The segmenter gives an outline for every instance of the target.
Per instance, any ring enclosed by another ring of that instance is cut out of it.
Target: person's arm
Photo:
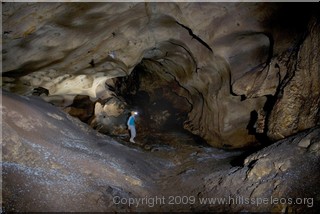
[[[130,116],[127,122],[127,125],[129,129],[129,125],[131,118],[131,116]]]

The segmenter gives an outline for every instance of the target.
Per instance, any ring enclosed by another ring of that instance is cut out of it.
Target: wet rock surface
[[[152,136],[144,136],[137,140],[137,144],[129,144],[126,140],[126,136],[113,138],[100,134],[83,123],[37,97],[27,97],[15,95],[3,90],[2,95],[3,138],[2,149],[2,175],[3,211],[74,211],[103,212],[138,211],[221,211],[244,212],[264,211],[313,212],[319,209],[319,160],[320,128],[314,128],[273,144],[251,154],[239,159],[244,151],[227,151],[198,144],[187,134],[167,132]],[[141,199],[139,203],[135,201],[129,206],[129,199]],[[219,199],[228,202],[212,202]],[[270,202],[271,198],[278,201]]]

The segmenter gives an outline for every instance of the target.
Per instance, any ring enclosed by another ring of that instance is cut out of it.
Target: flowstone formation
[[[2,87],[12,92],[29,96],[37,89],[42,88],[48,92],[40,95],[44,100],[62,108],[105,133],[118,134],[126,132],[123,124],[128,113],[132,108],[143,109],[142,128],[151,125],[160,128],[172,123],[177,118],[176,125],[202,138],[210,145],[223,148],[239,148],[255,144],[261,136],[265,139],[278,140],[319,124],[319,61],[319,5],[311,3],[207,3],[199,2],[135,3],[2,3],[3,25],[3,68]],[[88,109],[74,105],[79,96],[87,96]],[[156,102],[164,101],[169,107],[159,113]],[[138,79],[134,78],[134,73],[138,73]]]

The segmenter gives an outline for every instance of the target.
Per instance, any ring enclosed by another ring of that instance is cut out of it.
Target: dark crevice
[[[255,135],[256,133],[255,125],[257,121],[258,117],[258,115],[257,111],[253,110],[255,111],[251,111],[250,116],[250,120],[247,126],[248,134],[251,135]]]
[[[230,161],[230,164],[234,167],[244,167],[244,162],[246,158],[260,150],[265,147],[262,145],[258,145],[260,146],[252,147],[242,151],[245,151],[240,155],[234,158]],[[248,164],[248,168],[252,168],[256,162],[258,160],[253,160]]]
[[[248,168],[251,169],[253,168],[255,164],[258,160],[257,159],[250,161],[250,163],[248,164]]]
[[[42,96],[40,95],[45,94],[47,97],[49,94],[49,90],[45,88],[41,87],[36,87],[38,88],[34,88],[32,94],[32,95],[37,96]]]
[[[184,28],[188,30],[189,34],[190,35],[198,41],[213,53],[213,51],[210,47],[209,45],[196,35],[194,34],[192,30],[188,27],[182,24],[177,21],[176,22],[177,24]]]
[[[248,98],[244,95],[241,95],[241,97],[240,101],[243,101],[247,99]]]
[[[95,64],[94,59],[92,59],[89,64],[92,65],[90,66],[94,68],[95,66]]]

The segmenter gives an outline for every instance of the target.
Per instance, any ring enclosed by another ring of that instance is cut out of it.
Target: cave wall
[[[256,142],[256,136],[248,131],[248,124],[253,123],[251,128],[259,130],[260,134],[276,140],[319,124],[319,18],[317,14],[319,5],[310,3],[200,3],[196,2],[188,3],[134,3],[2,3],[3,47],[2,88],[22,95],[30,95],[34,88],[41,87],[48,89],[49,95],[42,98],[61,107],[70,106],[77,95],[88,95],[93,101],[110,99],[116,95],[104,84],[114,78],[128,76],[141,61],[150,62],[145,64],[150,71],[157,72],[164,79],[172,78],[181,86],[180,95],[186,98],[192,107],[184,124],[184,128],[203,138],[210,144],[217,147],[236,148],[247,146]],[[258,112],[259,124],[252,120],[252,112]]]
[[[302,44],[299,47],[299,51],[292,61],[289,65],[289,72],[293,74],[287,76],[291,79],[285,83],[286,85],[279,91],[278,98],[271,112],[268,127],[268,135],[273,139],[280,139],[290,135],[291,133],[295,133],[307,129],[312,125],[319,124],[320,94],[320,63],[319,65],[320,54],[319,50],[320,44],[319,33],[320,35],[319,27],[312,22],[309,28],[310,33],[306,37]]]

